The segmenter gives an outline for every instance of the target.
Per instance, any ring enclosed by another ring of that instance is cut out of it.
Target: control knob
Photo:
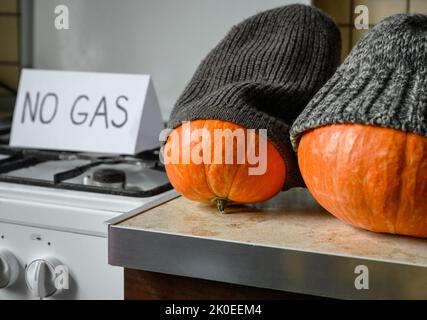
[[[0,289],[9,287],[15,283],[18,278],[19,274],[19,265],[18,261],[14,255],[8,250],[2,249],[0,252]]]
[[[27,286],[35,297],[41,298],[49,297],[62,291],[57,282],[57,267],[63,266],[57,259],[50,257],[51,258],[37,259],[28,264],[25,273],[25,278]]]

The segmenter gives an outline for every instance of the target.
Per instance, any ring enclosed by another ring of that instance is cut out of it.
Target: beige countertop
[[[225,214],[220,214],[214,206],[194,202],[180,197],[133,216],[113,221],[109,228],[109,263],[116,266],[264,288],[344,299],[427,299],[427,240],[394,235],[378,234],[352,227],[343,223],[321,208],[305,189],[292,189],[262,204],[233,206],[228,207]],[[361,267],[368,272],[369,288],[362,290],[355,285]]]
[[[181,197],[177,198],[148,211],[133,217],[121,223],[122,227],[190,236],[204,237],[228,241],[232,241],[301,250],[362,257],[427,266],[427,240],[394,235],[378,234],[352,227],[340,221],[316,204],[306,192],[301,190],[293,190],[287,193],[283,193],[272,200],[256,206],[233,206],[227,208],[227,214],[221,215],[215,207],[191,201]]]

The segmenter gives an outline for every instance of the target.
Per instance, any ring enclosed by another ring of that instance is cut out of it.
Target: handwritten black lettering
[[[75,125],[81,125],[85,123],[88,117],[88,113],[86,112],[78,112],[77,115],[83,117],[83,120],[77,121],[75,118],[75,114],[74,114],[77,104],[80,100],[84,99],[88,101],[90,100],[88,96],[86,95],[81,95],[77,97],[72,106],[71,112],[70,114],[72,123]]]
[[[105,96],[104,98],[103,96],[99,103],[94,114],[90,123],[90,126],[91,128],[96,118],[97,117],[101,116],[104,117],[105,123],[106,128],[108,129],[108,123],[107,104]]]
[[[25,114],[28,106],[31,121],[34,122],[36,119],[37,112],[38,108],[38,104],[40,95],[40,92],[37,92],[35,104],[34,108],[33,110],[30,93],[28,92],[26,92],[25,97],[23,109],[21,119],[21,123],[24,123],[25,121]]]
[[[42,100],[40,107],[40,122],[43,124],[48,124],[52,122],[55,117],[57,113],[58,107],[58,96],[54,93],[47,93]],[[44,116],[45,115],[44,111],[45,103],[47,100],[50,97],[54,99],[54,108],[52,113],[51,114],[50,118],[46,119]]]
[[[121,110],[124,114],[124,119],[121,123],[117,124],[113,119],[111,122],[114,127],[119,128],[123,127],[127,122],[128,120],[128,115],[127,111],[123,106],[119,104],[120,100],[123,99],[127,101],[129,100],[127,96],[121,95],[116,100],[116,107]]]

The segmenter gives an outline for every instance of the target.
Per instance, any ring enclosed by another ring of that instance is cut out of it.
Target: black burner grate
[[[164,167],[160,164],[158,156],[158,149],[151,150],[143,152],[130,159],[122,156],[114,157],[98,157],[82,154],[66,152],[61,152],[37,150],[23,150],[8,148],[10,147],[0,146],[0,155],[5,155],[9,157],[0,160],[0,181],[4,182],[70,190],[134,197],[146,197],[153,196],[172,189],[171,183],[166,183],[147,190],[139,190],[123,188],[110,188],[103,186],[90,185],[71,183],[67,183],[66,180],[82,175],[91,168],[106,164],[113,164],[126,163],[132,161],[144,162],[153,164],[151,169],[165,172]],[[52,181],[35,179],[31,178],[16,177],[6,174],[12,171],[25,168],[31,167],[47,161],[63,160],[65,159],[80,159],[89,160],[89,163],[72,169],[54,174]]]

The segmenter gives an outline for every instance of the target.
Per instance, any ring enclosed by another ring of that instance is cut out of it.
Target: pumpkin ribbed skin
[[[323,207],[341,220],[358,227],[373,231],[427,238],[427,137],[386,128],[354,124],[339,124],[320,127],[304,134],[298,147],[298,159],[301,172],[308,189]]]
[[[286,172],[285,163],[278,151],[271,143],[267,141],[267,171],[261,175],[249,175],[248,168],[257,166],[251,165],[246,160],[244,164],[237,164],[237,140],[233,140],[233,150],[234,158],[232,164],[222,164],[206,163],[196,164],[192,161],[188,164],[181,163],[183,151],[186,149],[192,151],[196,142],[181,145],[180,140],[173,137],[183,137],[183,126],[179,126],[171,133],[163,151],[170,157],[178,153],[180,159],[179,163],[165,164],[166,169],[170,182],[178,192],[189,199],[204,202],[214,202],[218,199],[240,203],[254,203],[267,200],[280,192],[284,184]],[[214,129],[228,129],[232,130],[239,129],[245,129],[233,123],[217,120],[197,120],[189,122],[192,130],[204,128],[214,137]],[[224,155],[225,143],[221,146],[212,144],[212,158],[214,153],[214,148],[221,148]],[[255,140],[258,146],[258,134]]]

